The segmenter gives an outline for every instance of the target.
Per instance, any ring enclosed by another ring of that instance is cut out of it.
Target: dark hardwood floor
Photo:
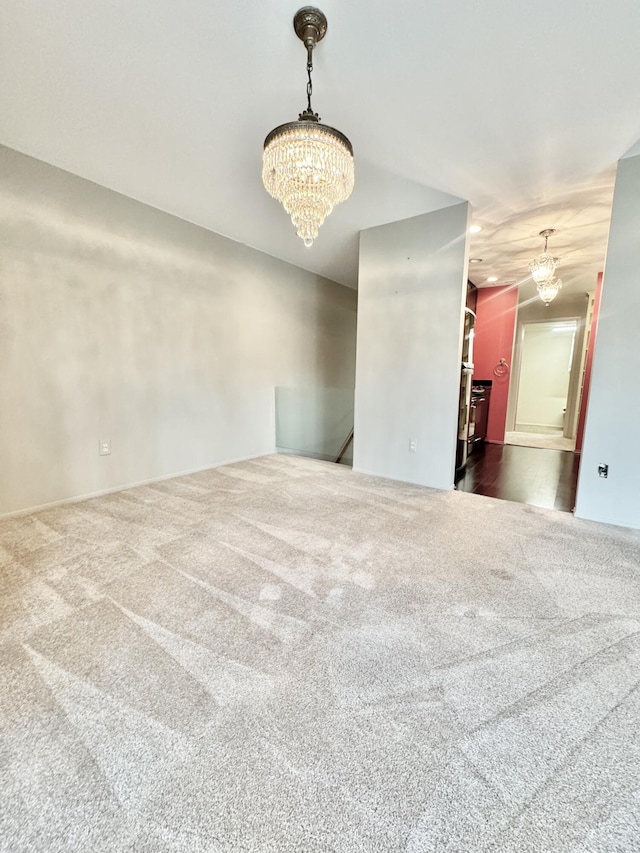
[[[579,462],[580,457],[571,452],[507,445],[484,444],[477,448],[468,460],[465,475],[455,484],[458,490],[541,507],[569,512],[574,509]]]

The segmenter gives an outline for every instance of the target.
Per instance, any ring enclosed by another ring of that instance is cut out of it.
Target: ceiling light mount
[[[318,42],[324,38],[327,30],[327,18],[317,7],[305,6],[296,12],[293,22],[295,32],[307,49],[307,107],[299,114],[298,121],[289,122],[273,129],[267,136],[264,143],[262,179],[266,190],[284,206],[306,247],[310,247],[317,236],[319,228],[335,206],[349,197],[354,186],[354,167],[352,146],[348,138],[338,130],[322,123],[318,114],[313,111],[311,103],[312,90],[313,51]]]
[[[309,6],[305,6],[298,10],[294,17],[294,29],[299,39],[303,41],[308,51],[313,49],[319,41],[323,39],[326,34],[328,25],[326,17],[322,11],[315,7]]]

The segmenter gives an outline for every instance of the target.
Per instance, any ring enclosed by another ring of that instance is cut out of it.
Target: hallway
[[[570,452],[510,445],[486,444],[475,451],[469,458],[464,476],[456,484],[457,490],[571,513],[574,507],[580,457]]]

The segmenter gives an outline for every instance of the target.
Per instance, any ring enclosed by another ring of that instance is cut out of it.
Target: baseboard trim
[[[191,469],[129,483],[93,492],[65,498],[46,503],[4,513],[0,513],[0,519],[23,516],[58,506],[74,503],[78,503],[98,497],[123,491],[133,488],[218,468],[228,465],[276,454],[276,448],[267,452],[232,459]]]
[[[549,424],[527,423],[517,423],[514,430],[507,430],[507,432],[515,431],[516,432],[522,432],[534,434],[556,434],[563,435],[563,427]]]
[[[324,454],[311,451],[297,450],[292,448],[276,447],[276,453],[284,455],[291,455],[314,459],[320,461],[335,462],[335,455]]]
[[[453,483],[449,486],[437,486],[428,484],[414,480],[403,479],[399,477],[395,477],[388,474],[360,468],[352,467],[353,473],[357,473],[397,482],[429,489],[434,489],[440,491],[450,491],[455,490],[455,483]]]

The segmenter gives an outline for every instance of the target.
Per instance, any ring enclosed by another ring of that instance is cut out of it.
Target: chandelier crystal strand
[[[531,263],[529,268],[536,284],[543,284],[550,281],[553,277],[557,264],[553,256],[547,253],[543,253],[540,257]]]
[[[320,122],[318,114],[313,112],[311,105],[312,85],[312,53],[315,46],[325,35],[327,27],[326,16],[314,7],[302,7],[294,17],[294,30],[307,49],[307,107],[299,116],[298,121],[279,126],[268,134],[264,144],[262,180],[266,190],[284,206],[306,247],[311,247],[320,227],[336,205],[349,197],[354,187],[354,163],[351,143],[341,132]]]
[[[530,271],[533,279],[537,285],[549,283],[553,280],[554,273],[558,265],[558,260],[551,255],[547,250],[548,246],[548,237],[555,233],[555,229],[546,229],[539,233],[545,238],[544,250],[540,257],[532,261],[529,266]]]
[[[351,194],[354,184],[354,166],[352,154],[344,143],[318,123],[300,121],[286,126],[265,145],[263,164],[263,183],[268,192],[283,204],[305,246],[310,247],[318,234],[318,230],[335,205],[346,200]]]
[[[548,308],[548,306],[552,300],[553,301],[562,287],[562,281],[559,279],[554,279],[550,281],[538,284],[537,288],[540,298]]]

